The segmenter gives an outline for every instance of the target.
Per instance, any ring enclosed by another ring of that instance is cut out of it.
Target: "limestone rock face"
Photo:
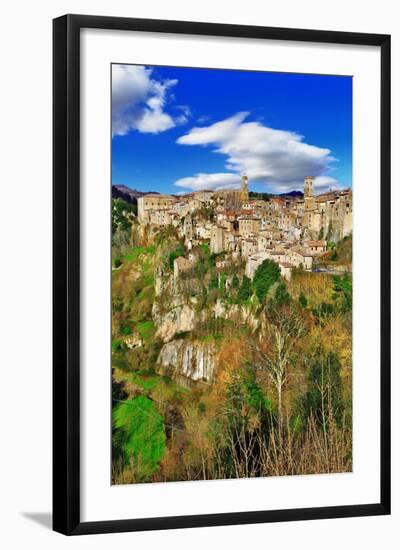
[[[200,381],[211,384],[215,365],[215,345],[210,343],[185,341],[186,340],[174,340],[165,344],[161,350],[157,362],[157,372],[162,375],[166,375],[170,376],[178,382],[186,385],[184,380],[195,382]]]
[[[153,318],[157,326],[156,338],[159,338],[165,342],[172,340],[176,334],[193,330],[195,326],[195,312],[188,304],[183,304],[172,308],[165,313],[160,315],[154,306],[152,311]]]

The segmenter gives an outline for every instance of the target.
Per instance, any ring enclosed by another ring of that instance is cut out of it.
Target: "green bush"
[[[307,307],[308,303],[308,301],[304,293],[302,291],[299,296],[299,304],[302,309],[305,309]]]
[[[165,429],[162,416],[157,411],[154,402],[147,397],[142,395],[120,403],[113,409],[113,426],[114,430],[113,439],[114,448],[123,458],[126,463],[134,467],[136,481],[149,481],[151,477],[159,468],[159,463],[165,454],[166,440]]]
[[[333,276],[333,297],[339,305],[340,310],[343,312],[351,311],[352,307],[352,281],[349,275],[347,274],[340,276]]]
[[[261,265],[257,269],[254,276],[253,284],[257,297],[262,304],[271,286],[276,282],[280,280],[280,270],[278,264],[268,259],[263,261]]]

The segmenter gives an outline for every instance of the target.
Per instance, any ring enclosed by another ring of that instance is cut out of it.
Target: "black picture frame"
[[[78,15],[66,15],[53,20],[53,296],[53,530],[68,535],[258,523],[380,515],[390,514],[390,36],[386,35],[222,24]],[[80,29],[89,28],[215,36],[371,46],[379,46],[381,53],[381,166],[380,170],[381,202],[381,289],[380,424],[381,430],[380,453],[380,473],[381,493],[379,502],[356,505],[197,515],[89,522],[81,522],[80,517],[80,175]]]

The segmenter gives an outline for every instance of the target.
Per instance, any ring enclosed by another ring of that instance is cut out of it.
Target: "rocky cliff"
[[[185,304],[178,305],[161,314],[154,303],[152,314],[153,318],[157,327],[156,336],[158,338],[165,342],[172,340],[176,335],[180,333],[192,331],[195,326],[195,311],[189,305]]]
[[[210,384],[212,381],[215,364],[215,355],[216,349],[215,344],[202,342],[179,340],[174,340],[165,344],[161,350],[157,362],[157,372],[162,375],[168,375],[180,383],[185,384],[186,379],[194,382],[201,381]]]

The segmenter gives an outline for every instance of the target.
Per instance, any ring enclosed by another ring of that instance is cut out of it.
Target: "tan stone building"
[[[269,259],[278,263],[287,261],[287,251],[285,250],[273,250],[267,252]]]
[[[291,251],[287,254],[287,258],[290,263],[294,265],[294,267],[298,267],[302,266],[306,270],[311,270],[312,268],[313,257],[311,253],[306,251],[302,250],[300,251]]]
[[[304,244],[308,251],[313,255],[318,255],[322,254],[327,251],[326,250],[326,241],[309,240],[304,242]]]
[[[211,229],[210,250],[212,254],[217,254],[225,250],[225,231],[223,227],[219,226],[213,226]]]
[[[352,193],[351,189],[339,191],[331,191],[318,196],[314,196],[314,178],[310,177],[306,177],[304,181],[304,210],[301,216],[300,202],[297,210],[298,224],[308,230],[314,238],[318,236],[337,242],[352,233]]]
[[[204,190],[202,191],[195,191],[193,194],[195,198],[196,199],[201,203],[208,203],[212,200],[214,193],[214,191],[208,190]]]
[[[150,222],[150,215],[149,215],[151,211],[157,211],[171,208],[174,203],[177,202],[175,198],[169,195],[154,194],[150,194],[138,198],[138,218],[140,223],[145,224]]]
[[[287,262],[283,262],[279,263],[279,266],[282,277],[283,277],[287,280],[290,281],[292,276],[292,271],[294,267],[291,263]]]
[[[239,232],[245,239],[251,235],[256,235],[259,233],[261,226],[261,218],[254,216],[242,216],[238,218],[239,228]]]
[[[246,239],[242,239],[241,248],[242,257],[247,258],[257,253],[258,251],[258,242],[256,238],[244,238]]]
[[[264,261],[270,257],[264,252],[259,252],[257,253],[252,255],[247,259],[245,271],[247,277],[251,278],[252,280],[257,269],[262,263]]]
[[[248,201],[249,196],[248,191],[248,179],[246,175],[242,176],[242,181],[241,188],[240,199],[242,203],[246,201]]]

